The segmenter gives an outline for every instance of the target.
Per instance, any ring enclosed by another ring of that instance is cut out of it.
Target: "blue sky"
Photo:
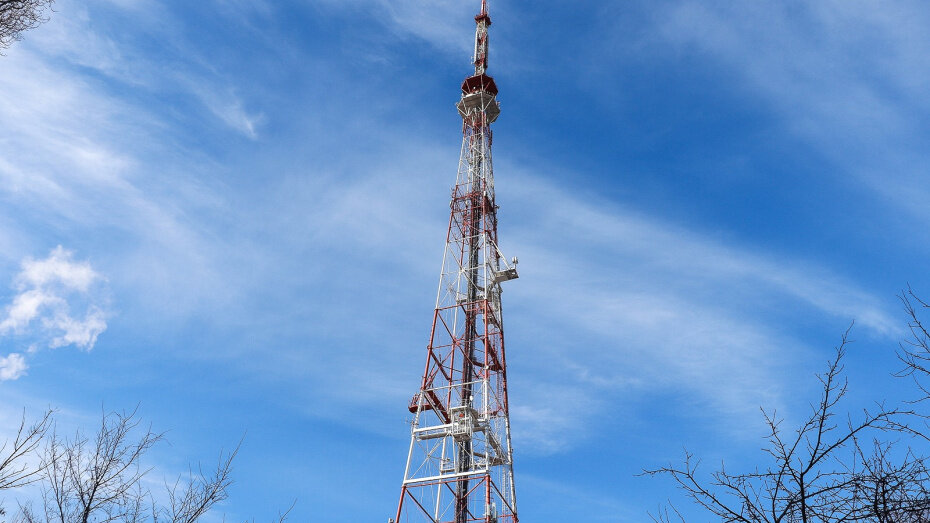
[[[141,408],[143,417],[171,441],[149,455],[156,481],[185,472],[189,462],[210,462],[245,436],[230,497],[214,520],[268,519],[297,498],[293,521],[385,521],[396,508],[409,434],[407,405],[422,368],[460,142],[456,89],[468,71],[477,0],[204,0],[58,0],[52,19],[0,56],[0,420],[54,406],[62,427],[93,426],[101,410]],[[850,322],[856,321],[849,360],[850,409],[914,396],[914,388],[889,376],[906,325],[896,296],[908,283],[928,297],[928,196],[930,13],[921,2],[701,2],[688,0],[533,2],[491,1],[491,62],[503,105],[494,140],[501,247],[520,258],[521,277],[504,292],[518,498],[522,520],[645,521],[647,511],[677,496],[669,481],[634,477],[641,469],[676,461],[686,447],[711,465],[725,457],[734,468],[756,464],[764,430],[758,407],[777,408],[789,421],[804,416],[819,371]]]

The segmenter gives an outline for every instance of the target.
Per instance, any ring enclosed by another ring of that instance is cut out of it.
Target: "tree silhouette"
[[[20,40],[23,32],[34,28],[48,20],[48,15],[54,0],[0,0],[0,50],[9,48],[13,42]]]
[[[881,403],[854,416],[841,417],[837,410],[847,391],[842,364],[848,342],[848,330],[823,374],[817,375],[822,386],[820,398],[811,404],[810,414],[794,429],[786,430],[776,413],[762,411],[769,434],[764,452],[766,464],[748,472],[731,472],[723,464],[707,476],[698,473],[699,461],[686,451],[683,463],[644,471],[645,475],[669,475],[690,499],[720,521],[752,523],[832,523],[865,521],[881,523],[930,521],[930,460],[913,452],[907,444],[925,441],[921,416],[908,408],[889,408]],[[662,522],[685,519],[672,505],[651,516],[653,521]],[[915,332],[926,334],[918,324]]]

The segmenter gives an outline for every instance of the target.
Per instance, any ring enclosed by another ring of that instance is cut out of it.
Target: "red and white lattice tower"
[[[482,0],[481,11],[475,18],[477,24],[473,75],[465,79],[457,108],[463,119],[463,140],[457,178],[452,193],[450,219],[435,311],[422,384],[408,407],[414,415],[409,454],[395,523],[421,522],[440,523],[518,523],[508,408],[507,376],[501,302],[501,283],[517,278],[516,258],[509,263],[498,248],[497,221],[491,150],[492,136],[490,126],[500,114],[495,81],[485,73],[488,63],[488,29],[491,24],[486,0]]]

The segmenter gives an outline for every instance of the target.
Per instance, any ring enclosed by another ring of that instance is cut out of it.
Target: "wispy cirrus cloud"
[[[929,159],[920,136],[925,133],[930,109],[924,91],[930,75],[930,38],[924,30],[930,17],[920,2],[906,1],[887,6],[861,1],[830,1],[800,4],[766,3],[731,3],[711,4],[686,0],[657,6],[657,27],[652,36],[679,49],[698,50],[723,67],[732,87],[754,96],[780,119],[780,123],[790,132],[804,140],[838,167],[832,175],[855,181],[893,205],[925,219],[930,218],[925,203],[930,195],[930,185],[922,167]]]
[[[591,415],[605,408],[631,409],[645,398],[674,393],[682,397],[682,404],[701,405],[739,432],[747,420],[755,420],[760,406],[783,407],[793,399],[791,372],[806,360],[809,351],[822,348],[810,345],[792,325],[815,317],[837,326],[837,336],[853,319],[873,339],[892,340],[901,333],[886,300],[826,267],[801,258],[722,240],[700,230],[672,223],[634,208],[572,191],[509,166],[511,180],[502,182],[502,211],[521,218],[502,232],[501,245],[507,254],[520,255],[521,279],[511,283],[504,300],[510,322],[532,322],[533,328],[510,329],[509,359],[524,370],[514,374],[514,391],[523,391],[515,405],[515,436],[540,452],[559,451],[590,435],[583,428]],[[556,430],[521,430],[533,426],[533,414],[558,411]]]
[[[30,238],[32,230],[52,229],[58,242],[61,235],[88,238],[80,232],[107,230],[128,239],[117,248],[128,260],[108,267],[108,276],[128,280],[152,290],[135,295],[152,296],[175,292],[174,303],[181,305],[199,300],[191,295],[216,297],[223,294],[216,289],[221,285],[214,252],[224,250],[192,215],[208,208],[214,216],[223,212],[223,204],[209,175],[201,176],[208,161],[182,146],[175,130],[173,121],[121,90],[128,85],[133,93],[154,96],[167,82],[151,59],[135,57],[139,49],[97,28],[84,5],[63,2],[58,15],[0,61],[0,90],[7,94],[0,102],[0,117],[9,133],[0,146],[0,200],[8,203],[0,213],[14,241],[19,233]],[[238,132],[255,137],[256,123],[230,93],[231,102],[222,96],[209,97],[214,84],[203,81],[195,94],[192,80],[182,86],[186,95],[199,102],[200,95],[231,107],[224,114]],[[70,337],[61,338],[60,343],[72,343],[79,330],[74,325]],[[21,253],[36,246],[23,245]],[[23,297],[22,308],[29,305],[27,297]],[[219,132],[227,132],[225,122]]]
[[[645,398],[677,393],[687,404],[726,419],[735,432],[757,417],[759,405],[782,406],[792,394],[791,372],[804,362],[811,348],[790,325],[800,318],[820,318],[837,325],[837,336],[854,318],[869,336],[885,340],[899,333],[886,301],[828,267],[799,257],[725,240],[695,227],[670,222],[653,213],[556,184],[522,166],[500,163],[501,247],[506,255],[519,255],[521,279],[507,284],[504,300],[508,327],[508,361],[518,369],[512,376],[514,433],[521,447],[543,455],[567,451],[592,436],[591,421],[602,412],[632,409]],[[326,353],[326,365],[291,365],[283,371],[278,358],[315,358],[303,345],[265,360],[279,372],[310,375],[310,395],[325,394],[348,376],[362,385],[326,404],[335,411],[383,402],[385,411],[409,398],[416,381],[410,375],[417,360],[410,346],[391,346],[370,355],[365,348],[398,323],[415,322],[433,302],[431,282],[438,267],[446,207],[421,203],[445,198],[444,183],[432,173],[447,171],[451,182],[456,151],[450,147],[396,145],[405,163],[388,169],[359,165],[364,177],[291,181],[281,192],[293,196],[293,203],[259,211],[275,218],[273,229],[286,238],[290,249],[305,256],[301,266],[309,277],[289,282],[328,296],[365,295],[365,323],[346,335],[350,349]],[[330,325],[355,324],[359,309],[342,307],[340,301],[308,304],[318,330]],[[425,283],[397,287],[378,279],[389,264],[402,281]],[[309,208],[298,203],[312,197],[321,203]],[[312,274],[327,274],[326,281],[310,281]],[[361,358],[372,365],[359,366]]]
[[[0,116],[18,126],[15,139],[0,149],[26,151],[28,155],[0,154],[0,177],[40,205],[91,227],[112,227],[129,237],[131,246],[108,275],[189,313],[192,294],[207,296],[212,305],[227,292],[255,292],[268,301],[241,300],[246,317],[275,316],[268,310],[253,310],[253,303],[285,303],[292,288],[302,307],[314,311],[315,335],[289,351],[242,360],[265,362],[273,373],[307,373],[326,395],[364,359],[378,361],[374,375],[403,376],[410,360],[396,357],[409,346],[371,355],[367,344],[343,340],[349,349],[326,352],[327,365],[294,365],[287,358],[319,358],[304,345],[319,343],[326,325],[357,324],[355,309],[305,297],[369,295],[371,311],[394,310],[404,289],[382,289],[358,276],[386,270],[374,258],[385,252],[392,269],[420,278],[424,267],[438,266],[440,233],[423,224],[434,218],[422,202],[442,200],[454,170],[454,142],[448,160],[437,159],[432,142],[412,151],[400,143],[382,144],[350,159],[315,151],[333,163],[307,169],[304,192],[272,178],[257,196],[270,198],[260,213],[231,216],[230,206],[189,158],[177,158],[170,134],[186,132],[173,120],[118,92],[98,91],[91,75],[69,73],[48,64],[64,59],[120,83],[160,93],[166,78],[235,132],[255,139],[261,129],[261,113],[240,97],[209,64],[179,60],[177,69],[194,72],[186,80],[159,68],[113,36],[92,31],[90,18],[79,18],[47,52],[30,48],[4,62],[3,91],[21,94],[0,102]],[[752,247],[719,241],[697,230],[663,221],[659,216],[600,201],[586,201],[583,195],[527,175],[511,186],[504,175],[502,248],[523,260],[522,277],[504,299],[507,310],[522,296],[523,321],[547,318],[538,330],[512,342],[514,353],[530,345],[558,370],[539,363],[533,375],[541,385],[528,385],[513,413],[537,429],[524,433],[541,452],[559,452],[585,437],[584,424],[617,392],[682,390],[720,411],[752,413],[760,403],[777,402],[785,385],[762,369],[781,364],[774,356],[799,344],[767,314],[782,305],[846,320],[854,318],[880,336],[893,329],[879,299],[829,271],[786,255],[759,255]],[[355,0],[327,3],[332,9],[374,8],[397,34],[417,36],[454,52],[469,53],[475,4],[445,1],[425,9],[418,3]],[[79,316],[73,325],[62,321],[50,343],[79,344],[101,328]],[[385,391],[404,396],[406,383],[360,387],[356,396],[327,400],[361,405],[385,399]],[[56,303],[38,292],[22,296],[16,313],[25,318]],[[363,329],[376,333],[390,327],[373,314]],[[434,177],[409,173],[444,172],[451,176],[434,187]],[[538,411],[560,416],[543,424],[531,420]],[[241,209],[255,205],[255,193],[238,197]],[[87,42],[88,54],[78,57],[73,42]],[[515,215],[532,224],[515,231]],[[112,202],[104,214],[96,203],[102,199]],[[359,116],[356,125],[378,125]],[[403,168],[384,169],[404,158]],[[359,131],[359,141],[376,133]]]
[[[472,53],[472,35],[475,27],[469,21],[471,17],[480,10],[480,1],[464,2],[456,0],[436,0],[427,2],[420,0],[409,2],[394,2],[387,0],[320,0],[324,4],[341,10],[354,9],[364,9],[373,12],[378,19],[384,21],[389,29],[396,35],[407,37],[412,36],[422,39],[446,51]]]
[[[196,101],[210,114],[229,129],[254,139],[263,117],[256,111],[247,110],[246,103],[233,87],[233,82],[198,52],[197,48],[184,35],[174,14],[163,6],[147,1],[111,0],[120,7],[135,12],[135,17],[144,17],[148,22],[141,37],[171,42],[163,51],[167,54],[157,61],[141,50],[130,38],[107,25],[106,19],[95,20],[93,13],[101,10],[100,1],[89,6],[76,3],[66,3],[61,6],[62,12],[33,37],[35,44],[30,47],[36,55],[31,60],[48,61],[63,60],[70,65],[92,70],[115,83],[146,91],[157,96],[178,94],[191,101]],[[74,77],[84,77],[78,72]]]
[[[205,106],[218,118],[231,128],[253,140],[258,138],[258,128],[264,119],[264,115],[247,111],[241,98],[230,89],[223,90],[219,89],[208,89],[201,87],[192,87],[192,90]]]

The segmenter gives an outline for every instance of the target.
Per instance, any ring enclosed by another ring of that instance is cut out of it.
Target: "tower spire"
[[[488,7],[487,0],[482,0],[481,9],[480,13],[475,18],[476,23],[475,50],[474,54],[475,76],[485,74],[488,64],[488,29],[491,24],[491,20],[488,11]]]
[[[476,17],[474,74],[463,81],[457,108],[463,120],[463,139],[457,177],[452,191],[451,212],[423,379],[409,406],[413,418],[409,451],[395,523],[518,523],[511,444],[506,364],[501,297],[503,283],[517,278],[516,257],[509,263],[499,249],[490,126],[500,114],[497,85],[487,73],[489,13],[486,0],[482,0],[480,13]]]

